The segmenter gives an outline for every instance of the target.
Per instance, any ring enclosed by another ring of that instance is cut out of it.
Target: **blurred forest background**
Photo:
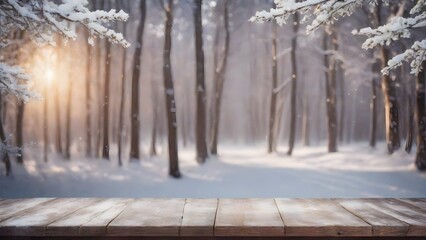
[[[36,47],[24,32],[15,32],[14,37],[18,43],[1,53],[3,59],[11,59],[25,68],[32,76],[34,87],[41,95],[43,99],[24,104],[12,97],[1,96],[1,121],[3,138],[11,145],[24,146],[16,160],[19,164],[31,160],[48,162],[54,159],[96,158],[110,160],[119,165],[127,165],[129,161],[142,161],[158,154],[166,154],[170,165],[169,174],[179,178],[178,149],[191,149],[198,163],[203,163],[210,156],[221,155],[221,146],[262,146],[265,152],[281,152],[289,155],[306,147],[327,146],[327,152],[338,152],[340,146],[362,143],[366,151],[385,141],[379,147],[390,154],[396,151],[415,152],[416,130],[415,124],[416,80],[407,63],[384,78],[380,72],[383,62],[410,46],[403,40],[389,46],[368,50],[360,49],[365,37],[352,35],[351,30],[386,23],[390,17],[405,14],[415,2],[393,1],[392,7],[377,5],[373,10],[365,6],[350,17],[340,19],[336,24],[307,35],[305,24],[288,24],[281,26],[274,22],[260,24],[247,21],[258,11],[273,8],[273,0],[216,0],[194,1],[90,0],[90,9],[122,9],[130,15],[129,21],[112,23],[108,26],[123,34],[132,45],[127,49],[99,38],[93,38],[94,46],[88,43],[89,32],[77,26],[78,40],[67,42],[58,37],[57,46]],[[6,156],[6,172],[11,173],[9,161],[15,161],[15,156]],[[424,30],[418,30],[414,35],[424,37]],[[387,83],[391,91],[384,90]]]

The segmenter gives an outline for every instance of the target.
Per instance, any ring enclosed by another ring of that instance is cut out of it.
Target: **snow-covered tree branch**
[[[326,24],[332,24],[340,17],[349,16],[358,8],[364,4],[368,4],[372,5],[377,4],[377,0],[306,0],[298,2],[294,0],[275,0],[277,8],[258,12],[249,21],[262,22],[274,20],[279,24],[285,24],[290,15],[299,12],[303,13],[306,17],[301,21],[305,21],[313,15],[316,17],[307,27],[307,32],[309,33]],[[358,31],[352,31],[355,34],[368,36],[362,47],[368,49],[373,48],[378,45],[388,45],[393,41],[398,41],[402,38],[412,38],[411,30],[418,28],[426,27],[426,11],[425,13],[426,0],[418,0],[416,4],[411,8],[409,17],[404,17],[398,16],[394,17],[386,24],[374,29],[370,27],[364,28]],[[388,66],[382,70],[383,74],[388,74],[390,70],[395,68],[401,65],[403,61],[411,62],[412,73],[417,75],[421,69],[421,63],[426,60],[425,53],[425,40],[420,38],[420,41],[415,41],[412,47],[403,53],[396,56],[388,62]]]
[[[67,39],[75,40],[77,36],[74,24],[78,24],[87,28],[91,34],[89,41],[92,45],[92,36],[97,36],[107,38],[110,42],[120,44],[126,48],[130,45],[124,38],[122,34],[103,26],[103,24],[112,21],[125,21],[129,18],[127,13],[113,9],[108,12],[99,10],[91,11],[87,8],[88,0],[64,0],[59,4],[46,0],[0,0],[0,46],[7,46],[12,32],[16,30],[22,30],[27,32],[33,41],[39,45],[48,44],[54,45],[54,33],[58,33]],[[25,102],[37,95],[30,91],[28,84],[29,77],[23,71],[19,66],[11,66],[5,63],[0,63],[0,92],[8,94],[12,94]]]
[[[121,33],[117,33],[103,24],[113,21],[127,21],[129,15],[123,11],[118,11],[114,9],[107,11],[98,10],[92,11],[88,9],[88,0],[62,0],[60,3],[47,0],[0,0],[0,49],[9,47],[15,31],[23,31],[39,46],[47,44],[55,46],[54,35],[58,34],[67,39],[75,40],[77,36],[76,29],[78,25],[85,27],[90,32],[88,42],[93,45],[93,37],[97,36],[101,38],[106,38],[112,43],[120,44],[124,47],[129,47],[130,45],[126,40]],[[16,62],[12,59],[0,59],[0,94],[12,94],[24,102],[39,96],[30,89],[29,81],[30,77],[26,74],[21,67],[9,63]],[[0,143],[0,148],[5,149],[9,152],[7,147]]]
[[[0,36],[4,40],[13,29],[18,28],[22,30],[27,30],[35,42],[41,44],[48,43],[53,45],[53,33],[57,32],[63,35],[65,38],[74,40],[77,36],[75,29],[72,23],[80,24],[86,27],[92,35],[96,35],[106,38],[113,43],[118,43],[126,47],[130,45],[124,38],[122,34],[117,32],[102,25],[104,23],[112,21],[126,21],[129,15],[123,11],[117,11],[113,9],[108,12],[100,10],[91,11],[87,8],[88,0],[63,0],[61,4],[57,4],[47,0],[2,0],[0,6],[1,25]]]
[[[1,94],[5,93],[8,94],[12,94],[16,96],[16,97],[26,103],[29,99],[36,98],[38,95],[29,90],[29,86],[27,83],[30,77],[24,73],[23,69],[17,66],[10,66],[4,63],[0,63],[0,88]]]

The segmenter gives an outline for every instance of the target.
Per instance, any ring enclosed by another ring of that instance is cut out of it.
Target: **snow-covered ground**
[[[195,162],[193,149],[182,149],[180,153],[180,165],[183,178],[177,180],[167,177],[167,157],[145,158],[139,162],[127,164],[120,169],[114,160],[110,162],[98,159],[73,159],[69,161],[55,159],[46,164],[40,161],[27,161],[23,167],[14,164],[13,177],[0,176],[0,197],[426,197],[426,174],[417,172],[413,164],[414,153],[408,154],[401,151],[391,156],[385,153],[385,146],[379,146],[376,150],[372,150],[365,144],[340,147],[338,153],[328,154],[325,147],[296,148],[293,157],[289,157],[282,153],[270,155],[265,153],[265,146],[244,147],[240,146],[220,146],[221,155],[217,158],[211,158],[202,166]]]

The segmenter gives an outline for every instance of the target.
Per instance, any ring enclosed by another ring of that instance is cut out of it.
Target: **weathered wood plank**
[[[6,199],[0,203],[0,221],[3,221],[14,216],[15,215],[34,207],[40,204],[48,202],[53,200],[53,198],[29,198],[25,199]]]
[[[118,236],[178,236],[183,214],[185,199],[137,199],[126,207],[122,213],[107,226],[107,235]]]
[[[214,232],[214,236],[284,236],[284,226],[276,205],[273,199],[219,199]]]
[[[85,223],[80,226],[80,235],[85,236],[102,236],[107,234],[107,225],[119,215],[125,208],[128,204],[135,200],[136,199],[120,199],[122,200],[116,203],[115,203],[113,207],[101,213],[91,220]]]
[[[279,210],[284,222],[285,226],[286,235],[291,236],[372,236],[372,227],[368,224],[356,216],[346,210],[334,201],[326,199],[275,199]]]
[[[409,224],[409,228],[406,236],[426,236],[426,210],[408,203],[394,199],[364,199],[363,201],[370,203],[371,206],[384,213],[400,220]]]
[[[213,236],[214,231],[214,225],[217,207],[218,201],[217,199],[186,199],[181,227],[180,228],[180,236]]]
[[[409,226],[408,224],[395,218],[380,211],[370,205],[370,203],[363,201],[359,199],[339,199],[335,201],[340,203],[343,207],[357,216],[361,218],[368,223],[373,227],[373,236],[404,236],[407,234]]]
[[[73,198],[66,199],[56,199],[45,204],[39,205],[12,217],[0,223],[0,236],[45,236],[45,227],[50,223],[79,209],[87,206],[96,201],[95,199]]]
[[[422,198],[410,198],[406,199],[407,198],[403,199],[397,199],[401,201],[407,202],[414,205],[424,209],[426,209],[426,199]]]
[[[129,202],[129,199],[98,199],[100,200],[84,208],[78,210],[49,224],[46,228],[46,235],[51,236],[76,236],[80,235],[80,227],[94,219],[104,212],[119,205],[123,203]],[[102,226],[105,232],[107,223]],[[111,217],[110,221],[113,219]]]

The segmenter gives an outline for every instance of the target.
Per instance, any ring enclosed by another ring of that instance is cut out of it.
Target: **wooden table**
[[[399,239],[426,239],[426,199],[259,199],[132,199],[114,198],[110,199],[92,198],[32,198],[30,199],[0,199],[0,239],[167,239],[318,239]]]

